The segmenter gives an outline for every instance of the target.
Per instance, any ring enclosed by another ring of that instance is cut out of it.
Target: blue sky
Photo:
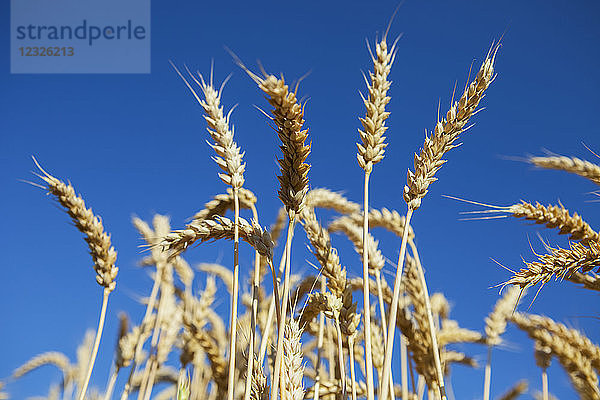
[[[140,239],[129,221],[134,214],[148,220],[155,212],[171,215],[173,227],[179,227],[212,196],[225,191],[212,161],[201,110],[168,63],[185,64],[208,75],[212,59],[218,83],[233,72],[222,99],[227,108],[239,104],[233,115],[237,141],[246,153],[246,186],[258,194],[261,223],[269,226],[277,212],[277,139],[266,119],[253,105],[268,108],[256,85],[235,65],[223,46],[229,47],[252,68],[258,59],[269,72],[283,72],[290,82],[311,71],[298,92],[309,100],[305,115],[312,142],[310,185],[342,191],[353,201],[362,201],[362,171],[356,163],[357,128],[364,109],[358,92],[365,89],[361,72],[372,68],[364,39],[372,42],[385,28],[397,2],[282,2],[152,2],[151,75],[11,75],[9,65],[9,2],[1,2],[0,77],[0,161],[2,265],[4,284],[0,294],[0,380],[10,374],[13,369],[40,351],[59,350],[73,358],[86,329],[95,327],[101,296],[84,243],[63,212],[40,190],[19,180],[34,180],[32,154],[55,176],[69,180],[103,219],[118,252],[119,273],[116,292],[111,296],[108,323],[91,385],[104,387],[108,376],[119,310],[125,310],[138,322],[144,309],[136,301],[150,291],[150,278],[135,265],[140,258]],[[510,276],[492,258],[513,269],[534,258],[528,242],[542,252],[537,233],[552,244],[566,246],[566,239],[549,230],[516,220],[460,221],[461,212],[475,207],[441,197],[446,194],[498,205],[510,205],[522,199],[546,204],[561,201],[568,208],[581,214],[596,229],[600,215],[594,185],[581,178],[558,172],[539,170],[512,158],[549,151],[598,161],[581,143],[600,151],[597,120],[600,52],[599,3],[590,1],[514,1],[491,2],[407,0],[392,23],[391,36],[402,34],[393,66],[387,156],[375,169],[371,179],[371,206],[406,210],[401,195],[406,172],[423,140],[424,130],[434,128],[439,103],[445,112],[455,83],[464,85],[472,61],[477,68],[493,41],[504,35],[496,67],[498,75],[460,148],[452,151],[413,221],[430,291],[443,291],[453,304],[452,317],[468,328],[483,330],[483,320],[498,297],[498,289],[489,288]],[[544,288],[530,310],[582,329],[597,343],[599,337],[598,296],[567,283],[552,283]],[[532,342],[511,326],[504,347],[494,351],[492,394],[497,396],[518,379],[529,379],[531,389],[540,389],[540,376],[532,357]],[[458,399],[477,399],[482,397],[483,371],[454,367],[452,384]],[[49,367],[9,386],[14,398],[45,394],[50,381],[59,381],[59,374]],[[229,262],[230,246],[207,245],[189,252],[189,262]],[[550,370],[550,388],[560,398],[575,398],[565,374],[555,364]],[[310,271],[305,235],[298,228],[292,267],[297,271]],[[360,274],[361,263],[343,237],[333,236],[351,276]],[[385,255],[395,262],[400,241],[382,232],[376,232]],[[484,364],[484,347],[462,347]],[[250,266],[251,253],[245,248],[241,261]],[[532,298],[532,291],[524,301],[525,309]],[[224,311],[229,300],[221,300]]]

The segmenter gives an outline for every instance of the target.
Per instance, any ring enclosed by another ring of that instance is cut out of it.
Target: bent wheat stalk
[[[34,157],[34,161],[42,174],[38,176],[46,182],[46,189],[66,210],[75,225],[85,236],[85,240],[88,244],[94,263],[94,268],[97,274],[96,279],[97,283],[104,287],[100,315],[92,352],[78,400],[84,400],[93,369],[103,330],[107,308],[109,295],[115,288],[118,269],[115,265],[117,253],[112,246],[109,235],[105,232],[100,218],[92,213],[91,209],[86,208],[83,198],[77,194],[72,186],[61,181],[44,171]]]

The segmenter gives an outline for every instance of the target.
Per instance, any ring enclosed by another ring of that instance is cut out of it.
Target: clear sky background
[[[9,6],[6,0],[0,4],[2,31],[0,42],[0,235],[3,285],[0,294],[0,381],[33,355],[54,349],[72,357],[87,328],[95,329],[102,290],[96,283],[85,243],[61,210],[40,190],[19,180],[34,180],[32,154],[56,177],[69,179],[103,221],[118,252],[119,275],[91,385],[104,388],[112,358],[118,311],[126,310],[138,324],[144,309],[136,301],[149,293],[151,280],[138,266],[141,241],[129,221],[134,214],[148,220],[156,212],[170,215],[174,227],[180,227],[214,195],[225,191],[209,148],[201,110],[167,61],[208,73],[213,59],[217,82],[234,73],[222,97],[227,108],[239,104],[233,115],[237,141],[246,153],[246,187],[258,194],[262,225],[273,223],[278,207],[275,157],[279,154],[276,136],[254,104],[267,109],[267,103],[254,83],[234,63],[223,47],[228,46],[253,69],[258,58],[269,72],[283,72],[290,82],[311,71],[300,87],[299,94],[309,99],[305,115],[312,142],[310,185],[344,192],[352,200],[362,202],[363,173],[356,161],[358,117],[365,113],[358,91],[366,90],[361,72],[373,68],[365,45],[384,30],[397,1],[212,2],[152,2],[152,74],[144,75],[9,75]],[[455,83],[464,85],[472,61],[477,69],[493,41],[504,35],[496,67],[498,75],[482,104],[486,109],[474,118],[475,125],[463,138],[464,145],[452,151],[413,221],[430,292],[443,291],[453,305],[451,316],[465,327],[482,330],[485,318],[499,296],[492,286],[509,279],[509,273],[493,262],[492,258],[513,269],[522,267],[521,257],[535,259],[528,240],[538,252],[544,251],[536,233],[552,244],[566,246],[568,241],[554,232],[519,220],[461,221],[459,212],[478,208],[441,197],[447,194],[498,205],[509,205],[521,200],[562,203],[598,229],[598,198],[590,193],[598,188],[583,178],[541,169],[510,159],[549,151],[599,161],[581,144],[600,152],[597,114],[599,107],[600,3],[591,1],[405,1],[391,27],[391,37],[403,33],[393,67],[387,157],[375,167],[371,180],[371,206],[406,210],[401,194],[412,158],[423,142],[424,130],[434,128],[438,105],[447,110]],[[599,339],[598,296],[568,283],[551,283],[543,289],[531,309],[582,330],[597,343]],[[492,394],[497,396],[519,379],[528,379],[533,392],[541,387],[540,374],[534,363],[532,342],[510,325],[504,346],[494,350]],[[48,366],[8,386],[15,399],[45,394],[50,383],[61,380],[57,371]],[[452,384],[457,400],[482,398],[483,369],[453,368]],[[206,245],[189,252],[189,262],[230,262],[230,245]],[[555,362],[549,371],[551,392],[563,399],[576,398],[565,375]],[[292,266],[295,271],[311,271],[304,233],[298,228]],[[360,275],[361,263],[344,237],[333,237],[351,276]],[[384,254],[395,262],[400,240],[376,230]],[[486,349],[482,346],[457,347],[485,363]],[[251,253],[246,248],[241,256],[243,270],[251,265]],[[526,309],[534,296],[531,290],[521,308]],[[221,299],[219,307],[225,312],[229,300]],[[203,279],[196,279],[195,290],[203,286]]]

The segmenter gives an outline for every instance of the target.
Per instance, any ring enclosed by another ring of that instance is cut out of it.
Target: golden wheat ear
[[[529,162],[541,168],[559,170],[569,172],[578,175],[587,179],[600,186],[600,165],[595,164],[575,157],[559,156],[548,156],[546,157],[530,157]]]
[[[515,313],[510,319],[514,324],[542,347],[547,347],[552,356],[557,358],[569,376],[574,387],[582,398],[591,399],[600,398],[600,389],[597,372],[598,347],[594,345],[589,347],[593,353],[589,352],[588,347],[591,343],[587,338],[577,331],[571,330],[547,317]]]
[[[87,243],[93,260],[97,283],[104,287],[103,296],[97,332],[86,375],[79,396],[79,400],[84,400],[96,357],[102,334],[107,308],[109,295],[115,288],[118,269],[115,265],[117,254],[111,243],[110,235],[105,232],[101,219],[93,213],[91,209],[87,208],[82,197],[77,194],[71,184],[66,184],[48,173],[42,168],[35,158],[32,159],[41,172],[38,176],[46,183],[46,189],[49,194],[53,195],[70,216],[77,229],[84,234]]]
[[[518,203],[508,206],[497,206],[469,200],[447,195],[443,195],[443,197],[489,208],[485,210],[464,211],[460,214],[467,215],[476,215],[475,217],[463,218],[461,220],[497,219],[511,216],[515,218],[522,218],[545,226],[550,229],[559,228],[559,234],[569,234],[569,240],[579,241],[586,245],[593,240],[598,240],[600,236],[580,215],[575,212],[571,214],[559,200],[558,205],[549,205],[545,206],[537,202],[535,204],[522,200]]]
[[[111,292],[114,289],[116,284],[115,280],[119,269],[115,266],[117,254],[111,243],[110,235],[106,233],[100,217],[95,215],[90,208],[87,208],[82,197],[76,193],[72,185],[67,184],[54,177],[44,170],[35,158],[31,157],[41,173],[42,174],[35,174],[45,182],[44,188],[53,196],[65,210],[72,220],[77,229],[85,235],[84,239],[88,245],[90,253],[94,262],[94,269],[97,275],[96,279],[99,284]]]
[[[434,176],[446,161],[442,159],[446,153],[459,145],[457,141],[461,133],[469,129],[468,123],[471,117],[477,113],[479,104],[495,77],[494,66],[500,43],[493,43],[490,48],[474,80],[466,86],[462,95],[457,102],[453,102],[445,117],[438,121],[430,136],[426,131],[425,141],[419,152],[414,158],[414,172],[409,169],[407,175],[407,182],[403,190],[403,196],[408,208],[404,224],[409,225],[414,211],[418,209],[431,183],[438,179]],[[404,230],[403,234],[397,266],[392,303],[388,325],[387,345],[384,363],[382,382],[386,382],[389,378],[391,367],[394,335],[396,327],[395,323],[404,263],[408,241],[408,230]],[[437,372],[437,382],[442,400],[446,398],[443,373],[438,349],[434,345],[433,354]],[[388,385],[380,385],[383,398],[388,396]],[[430,325],[431,335],[435,343],[434,327]],[[364,231],[368,229],[366,216]],[[417,249],[410,241],[413,252]],[[432,314],[430,309],[427,314]]]
[[[458,146],[457,141],[461,133],[469,128],[468,123],[471,117],[477,113],[479,104],[495,77],[494,66],[497,53],[500,47],[500,43],[492,45],[475,78],[465,89],[459,100],[452,104],[445,117],[438,121],[431,135],[426,135],[424,144],[420,152],[414,159],[414,172],[408,170],[407,183],[404,189],[404,198],[410,208],[414,210],[420,207],[422,198],[426,195],[430,184],[436,180],[435,175],[445,162],[442,157],[450,150]]]

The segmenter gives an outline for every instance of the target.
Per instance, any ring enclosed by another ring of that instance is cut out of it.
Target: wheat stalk
[[[356,331],[360,319],[360,315],[356,313],[356,305],[353,301],[352,296],[352,287],[346,276],[346,268],[342,267],[338,254],[336,249],[332,247],[331,241],[327,230],[322,227],[317,220],[314,211],[309,209],[302,213],[303,218],[301,222],[313,249],[313,253],[319,262],[322,268],[321,272],[327,279],[327,286],[333,295],[338,298],[342,299],[342,307],[340,310],[340,320],[342,328],[345,333],[349,335]]]
[[[487,360],[485,369],[484,390],[483,400],[488,400],[490,395],[491,377],[491,365],[492,347],[501,343],[500,336],[505,332],[508,319],[517,307],[517,303],[522,293],[520,289],[515,286],[510,286],[505,293],[497,302],[492,312],[485,319],[485,324],[486,341],[488,345]]]
[[[144,221],[136,217],[132,218],[132,223],[144,239],[147,245],[150,246],[151,254],[149,264],[156,266],[156,270],[149,300],[147,304],[145,312],[139,327],[139,331],[136,337],[135,347],[132,364],[127,381],[121,396],[121,400],[127,400],[136,371],[144,343],[153,332],[157,323],[158,315],[153,314],[155,304],[166,268],[169,254],[162,251],[157,245],[161,242],[162,236],[166,235],[170,230],[170,222],[168,217],[156,213],[153,219],[153,229]]]
[[[369,94],[362,97],[367,111],[361,122],[357,159],[364,172],[363,204],[354,203],[341,193],[322,188],[309,190],[308,179],[310,146],[304,122],[304,105],[282,79],[266,73],[261,77],[242,67],[258,85],[273,108],[271,120],[281,142],[278,196],[283,204],[269,235],[258,223],[257,196],[243,188],[245,166],[241,150],[234,141],[233,127],[221,104],[223,86],[218,89],[200,75],[183,79],[202,107],[221,180],[231,187],[208,202],[184,229],[172,231],[167,217],[156,215],[152,226],[136,217],[133,222],[149,249],[141,264],[156,267],[150,296],[141,300],[147,310],[140,324],[130,330],[122,317],[114,360],[105,393],[101,396],[94,388],[87,390],[105,318],[108,294],[115,288],[116,254],[101,222],[71,187],[40,169],[47,190],[64,206],[90,247],[98,283],[105,288],[97,335],[89,334],[77,353],[78,364],[73,367],[61,353],[45,353],[31,360],[30,369],[47,362],[63,366],[63,398],[70,398],[75,387],[77,397],[95,400],[110,398],[120,369],[131,367],[122,400],[135,390],[139,400],[150,400],[154,386],[164,382],[166,389],[152,397],[185,400],[259,400],[346,399],[351,388],[352,398],[421,400],[427,385],[428,397],[446,399],[445,381],[455,363],[476,368],[476,358],[446,347],[459,343],[487,344],[488,349],[483,400],[490,398],[492,347],[499,344],[508,318],[534,338],[536,362],[542,370],[542,397],[549,399],[547,369],[553,356],[558,358],[581,398],[599,400],[600,347],[579,332],[544,317],[512,313],[524,288],[556,278],[569,280],[600,292],[600,277],[591,271],[600,266],[600,235],[578,214],[569,212],[562,204],[546,206],[522,201],[507,207],[492,207],[484,213],[505,213],[559,230],[573,241],[568,249],[546,246],[547,254],[539,255],[508,281],[512,286],[485,320],[485,335],[462,327],[449,317],[450,304],[442,294],[430,295],[410,222],[444,162],[445,154],[457,145],[493,79],[497,45],[492,45],[478,73],[433,129],[416,155],[402,195],[407,204],[406,216],[389,209],[369,209],[370,173],[385,155],[391,66],[395,58],[396,42],[388,49],[385,33],[371,55],[375,70],[365,77]],[[208,275],[205,290],[198,296],[193,294],[194,272],[183,258],[183,252],[193,244],[228,238],[234,242],[234,269],[213,265],[198,268]],[[320,270],[317,276],[302,277],[291,272],[291,247],[296,223],[301,223]],[[382,277],[385,260],[368,228],[383,228],[402,238],[393,289]],[[560,157],[531,158],[533,164],[574,172],[600,184],[600,166],[574,158]],[[331,232],[344,232],[362,258],[363,276],[351,278],[331,240]],[[254,271],[247,274],[249,290],[241,295],[242,310],[238,316],[239,268],[239,239],[249,242],[255,250]],[[394,385],[391,364],[396,329],[400,329],[402,385]],[[214,276],[222,278],[231,297],[230,320],[218,314],[220,297]],[[273,266],[273,249],[284,228],[288,228],[278,272]],[[338,215],[325,230],[314,212],[318,207]],[[353,292],[362,292],[365,319],[362,327]],[[267,273],[267,263],[273,279],[273,294],[259,287]],[[179,356],[178,371],[165,365],[174,355]],[[239,218],[241,208],[252,210],[252,221]],[[58,399],[61,386],[52,386],[47,398]],[[521,384],[502,398],[514,398],[524,389]],[[260,333],[260,350],[255,353],[256,337]],[[378,306],[370,306],[371,296],[377,296]],[[412,393],[407,382],[409,371],[412,379]],[[315,384],[306,389],[304,379]],[[271,345],[266,365],[262,363]],[[149,340],[149,352],[142,350]],[[224,217],[232,210],[232,219]]]
[[[314,396],[313,400],[318,400],[318,396],[320,383],[321,379],[321,372],[322,352],[324,337],[325,320],[325,316],[322,311],[319,315],[319,326],[317,338],[317,347],[316,351],[317,359],[315,365],[316,374],[314,386]],[[319,280],[320,282],[320,291],[325,293],[326,285],[325,277],[321,276]]]
[[[407,176],[407,184],[404,188],[404,199],[408,205],[408,209],[405,219],[405,225],[410,226],[410,220],[414,211],[420,207],[422,199],[427,192],[430,184],[436,180],[435,174],[445,162],[442,158],[446,152],[458,146],[455,142],[463,131],[468,129],[467,124],[470,118],[477,112],[477,108],[487,89],[495,77],[494,72],[494,64],[499,45],[491,47],[477,74],[476,78],[468,85],[457,103],[453,103],[445,118],[438,122],[431,136],[426,135],[424,144],[419,154],[415,154],[414,163],[415,173],[409,170]],[[388,330],[388,335],[383,380],[388,379],[391,367],[395,326],[394,322],[397,310],[397,304],[400,293],[400,285],[409,231],[405,228],[402,239],[398,264],[394,286],[394,293]],[[440,392],[443,400],[446,398],[442,371],[438,367],[438,375],[440,379]],[[382,391],[384,399],[387,395],[387,388],[384,384]]]
[[[134,218],[133,223],[142,235],[148,246],[152,246],[151,251],[153,263],[156,267],[155,285],[156,290],[151,295],[150,303],[154,304],[160,290],[160,296],[155,317],[150,325],[151,347],[150,355],[146,363],[146,366],[141,376],[142,378],[138,392],[138,400],[142,400],[148,387],[153,384],[148,381],[156,365],[156,355],[160,330],[164,327],[165,307],[173,299],[173,278],[172,274],[173,266],[169,261],[175,258],[169,258],[169,253],[161,251],[159,244],[162,237],[168,234],[171,228],[169,218],[165,216],[157,214],[152,220],[154,231],[148,225]],[[135,361],[130,371],[130,377],[134,375],[137,365]],[[146,338],[140,338],[140,351]],[[127,386],[123,393],[122,398],[128,396]]]
[[[259,296],[261,276],[262,259],[259,251],[255,249],[253,282],[252,289],[252,303],[251,326],[251,336],[249,344],[248,352],[250,356],[248,359],[246,374],[246,379],[244,400],[250,400],[250,396],[252,383],[252,375],[254,374],[254,370],[256,338],[256,329],[257,325]],[[258,221],[258,212],[254,204],[251,204],[251,208],[254,220]],[[267,261],[272,268],[272,264],[271,260],[267,260]]]
[[[231,112],[225,116],[220,102],[223,85],[220,90],[216,90],[212,83],[212,70],[210,83],[205,82],[203,78],[199,73],[199,82],[190,72],[190,75],[201,88],[204,98],[200,99],[186,79],[180,74],[183,79],[205,111],[205,119],[208,125],[208,131],[215,143],[210,145],[218,155],[213,158],[225,173],[219,174],[223,182],[232,186],[232,195],[225,199],[216,199],[209,207],[215,207],[204,215],[214,212],[224,212],[227,208],[233,208],[235,213],[234,224],[234,261],[233,290],[231,309],[231,324],[230,345],[231,363],[235,363],[235,333],[237,310],[237,293],[238,285],[237,280],[239,267],[237,262],[239,242],[238,238],[239,204],[239,193],[244,181],[243,174],[245,166],[242,161],[243,154],[233,140],[233,127],[229,128],[229,119]],[[233,387],[233,377],[230,373],[228,398],[232,399]],[[248,202],[252,202],[252,196],[245,196],[250,198]],[[203,217],[201,213],[195,217]],[[216,209],[219,206],[221,210]]]
[[[233,400],[234,392],[234,381],[233,368],[235,364],[236,346],[237,309],[239,283],[239,189],[243,186],[245,165],[242,160],[244,154],[234,141],[234,129],[229,120],[232,110],[225,116],[221,104],[221,95],[226,80],[218,91],[214,88],[212,80],[212,69],[210,82],[206,82],[202,75],[198,73],[199,80],[195,78],[193,74],[189,73],[190,77],[198,84],[203,94],[202,100],[181,73],[177,71],[204,110],[209,133],[214,142],[211,146],[217,155],[213,159],[225,173],[220,173],[219,176],[224,183],[231,186],[233,190],[234,218],[234,238],[233,293],[231,298],[230,315],[230,340],[229,351],[230,357],[227,400]]]
[[[308,188],[308,172],[311,166],[305,162],[310,152],[310,144],[305,144],[308,134],[308,129],[303,129],[304,119],[304,106],[300,105],[296,96],[296,91],[290,91],[283,78],[278,78],[273,75],[258,76],[245,67],[238,58],[238,64],[257,84],[262,91],[267,95],[269,103],[273,108],[271,112],[278,136],[281,142],[280,146],[284,158],[278,159],[281,174],[278,178],[280,185],[278,192],[279,197],[290,215],[300,213],[304,205]]]
[[[189,375],[184,373],[183,369],[180,373],[177,385],[175,396],[176,400],[189,400],[191,392],[190,387],[190,382]],[[175,397],[171,394],[169,397],[165,397],[165,400]],[[156,396],[157,398],[160,394]]]
[[[156,383],[160,383],[177,384],[179,377],[178,371],[171,367],[161,367],[157,372],[155,376]],[[134,378],[132,382],[132,392],[139,392],[142,388],[142,383],[143,377],[141,373],[137,373]]]
[[[284,322],[286,314],[289,295],[291,244],[296,217],[303,209],[308,188],[308,172],[311,166],[305,162],[310,152],[310,144],[305,144],[308,134],[308,129],[303,129],[304,119],[304,107],[297,102],[296,91],[290,91],[283,78],[279,79],[272,75],[265,74],[263,78],[249,71],[238,58],[238,63],[256,83],[267,96],[272,109],[273,120],[281,143],[283,158],[278,159],[281,174],[277,176],[280,183],[278,194],[289,216],[288,233],[286,243],[286,255],[285,276],[281,309],[281,318],[279,322],[277,351],[274,374],[273,384],[271,388],[271,398],[275,400],[279,389],[279,376],[282,359]]]
[[[93,214],[92,210],[87,208],[83,199],[78,195],[70,184],[66,184],[43,170],[34,157],[34,161],[42,174],[38,176],[45,182],[48,193],[54,196],[65,209],[71,218],[75,226],[84,234],[93,260],[97,283],[104,287],[101,309],[95,341],[82,389],[79,396],[79,400],[84,400],[100,343],[107,309],[109,295],[115,288],[118,269],[115,265],[117,253],[112,246],[109,235],[105,232],[100,218]]]
[[[551,364],[552,353],[551,349],[546,346],[541,345],[537,340],[534,347],[534,356],[536,363],[536,365],[542,369],[542,400],[548,400],[549,396],[548,389],[548,380],[547,369]]]
[[[360,315],[356,313],[357,304],[353,302],[352,295],[352,290],[346,277],[346,269],[342,267],[336,250],[332,246],[328,232],[318,222],[313,209],[305,209],[302,215],[302,224],[313,249],[313,252],[322,268],[322,273],[327,279],[327,286],[335,299],[341,303],[341,307],[339,311],[339,317],[334,319],[336,323],[336,329],[343,330],[345,335],[351,335],[355,333],[360,319]],[[342,354],[339,352],[341,372],[343,369]],[[342,385],[344,393],[346,392],[345,385]],[[338,345],[340,344],[341,339],[338,339]]]
[[[357,144],[358,149],[357,158],[359,166],[364,170],[364,186],[363,207],[364,211],[363,226],[363,288],[365,343],[365,352],[367,395],[368,400],[374,400],[373,368],[371,338],[370,292],[368,275],[369,257],[367,250],[369,224],[368,219],[369,189],[369,179],[374,165],[383,159],[386,145],[384,135],[387,129],[385,122],[390,115],[385,108],[391,99],[387,94],[391,84],[388,78],[396,53],[396,40],[388,50],[386,39],[387,31],[380,41],[376,43],[376,55],[371,54],[374,67],[374,71],[369,73],[370,81],[365,78],[369,94],[366,99],[361,93],[362,100],[366,108],[366,116],[360,119],[362,126],[359,132],[362,143]]]
[[[178,338],[182,319],[182,308],[177,304],[173,295],[170,290],[165,299],[164,314],[169,316],[161,320],[162,324],[160,337],[156,347],[156,354],[154,359],[153,357],[154,362],[151,366],[146,388],[144,392],[144,400],[149,400],[151,395],[155,377],[159,369],[167,360],[169,354],[175,343]]]
[[[353,242],[355,249],[362,258],[363,256],[362,252],[367,248],[369,268],[374,272],[375,276],[378,300],[379,300],[379,307],[382,323],[382,327],[383,341],[387,340],[387,323],[382,291],[382,282],[381,271],[385,264],[385,260],[378,248],[378,242],[373,238],[371,234],[367,232],[367,245],[362,244],[364,236],[360,226],[360,222],[350,216],[342,216],[333,221],[328,228],[329,232],[342,231]],[[389,382],[390,390],[393,390],[393,377],[391,373]],[[383,360],[384,352],[381,355]],[[352,394],[355,395],[355,389]],[[382,375],[380,370],[379,375]]]
[[[441,121],[438,121],[431,136],[426,135],[424,144],[419,154],[414,156],[414,172],[409,170],[407,176],[407,183],[404,189],[404,198],[410,209],[415,210],[420,207],[422,198],[426,195],[430,184],[437,180],[435,175],[445,162],[443,155],[459,145],[455,143],[461,133],[468,129],[467,124],[471,117],[477,112],[477,108],[487,89],[495,77],[494,70],[495,58],[500,45],[496,45],[491,48],[482,64],[476,77],[466,88],[458,102],[454,103]]]
[[[174,308],[175,298],[173,280],[172,265],[167,263],[161,268],[162,276],[160,279],[160,295],[150,341],[150,356],[149,356],[142,374],[141,384],[138,393],[138,400],[144,400],[147,393],[152,389],[155,375],[158,369],[158,350],[168,325],[168,320],[169,314]]]
[[[411,333],[406,333],[408,338],[408,347],[412,354],[416,366],[417,372],[425,378],[430,389],[433,389],[435,383],[437,378],[434,365],[432,365],[434,348],[433,347],[433,336],[428,328],[429,324],[427,312],[426,299],[427,294],[422,284],[417,267],[416,260],[411,257],[407,262],[406,274],[404,282],[406,286],[406,290],[414,307],[413,317],[416,324]]]
[[[135,349],[135,342],[132,343],[126,339],[129,328],[129,320],[126,314],[120,312],[119,317],[119,328],[117,340],[115,363],[114,367],[108,382],[104,397],[104,400],[108,400],[112,395],[118,374],[121,368],[130,363]]]

